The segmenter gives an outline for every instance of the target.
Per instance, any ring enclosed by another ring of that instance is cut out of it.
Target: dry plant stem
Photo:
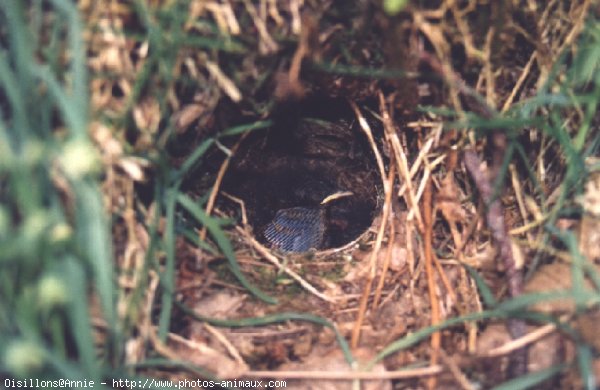
[[[240,145],[249,133],[245,132],[240,138],[237,142],[231,149],[225,160],[223,162],[218,172],[217,176],[207,203],[205,211],[207,215],[210,215],[214,207],[215,202],[224,176],[228,168],[230,163],[233,156],[237,151]],[[203,227],[199,233],[199,237],[200,241],[204,241],[206,237],[206,227]]]
[[[270,262],[275,265],[277,269],[285,273],[300,284],[306,290],[319,298],[330,303],[334,303],[335,299],[328,296],[320,292],[313,286],[296,273],[285,266],[265,247],[257,241],[244,229],[238,226],[236,230],[245,236],[246,240],[263,256]]]
[[[289,0],[289,6],[290,12],[292,16],[292,29],[293,33],[297,35],[301,33],[302,29],[302,23],[300,10],[301,6],[304,1],[302,0]]]
[[[452,236],[456,246],[455,255],[461,265],[465,263],[465,257],[462,250],[470,234],[464,234],[465,238],[464,242],[457,228],[456,220],[440,206],[442,216],[446,219],[450,228]],[[457,295],[449,281],[438,258],[434,255],[434,262],[437,270],[445,287],[453,301],[460,315],[467,315],[469,310],[467,302],[458,300]],[[474,351],[477,334],[477,325],[474,323],[467,323],[466,326],[468,334],[468,345],[469,351]],[[465,269],[461,267],[459,271],[462,277],[460,279],[461,296],[465,297],[468,296],[465,292],[467,291],[468,287],[466,283],[466,273]],[[448,167],[449,171],[445,180],[449,179],[454,181],[454,167]],[[473,288],[473,296],[477,296],[478,293],[476,288]],[[438,204],[442,199],[439,195],[437,198]],[[444,247],[449,239],[439,246]]]
[[[221,6],[222,11],[227,21],[230,33],[233,35],[238,35],[241,33],[241,29],[234,12],[230,0],[225,0]]]
[[[424,52],[421,53],[421,59],[430,64],[431,67],[438,73],[442,75],[450,72],[445,71],[451,67],[448,61],[450,50],[447,43],[447,40],[440,28],[426,21],[421,13],[414,11],[413,16],[414,26],[426,36],[433,46],[439,58],[442,58],[443,64],[428,53]],[[456,110],[461,114],[463,113],[461,102],[458,93],[459,87],[458,89],[455,83],[449,83],[449,97]]]
[[[219,29],[222,34],[226,34],[230,32],[227,23],[226,18],[222,9],[221,5],[216,3],[211,2],[206,4],[197,5],[190,10],[190,14],[196,17],[203,13],[204,9],[210,11]],[[193,24],[189,19],[185,26],[186,30],[191,29]]]
[[[181,361],[183,358],[177,348],[173,348],[159,339],[157,333],[157,327],[152,327],[152,331],[150,333],[150,339],[156,351],[161,355],[173,361]],[[175,333],[168,333],[168,338],[171,342],[183,345],[188,348],[194,350],[200,356],[215,352],[213,351],[215,350],[206,345],[183,337]],[[248,366],[243,362],[239,364],[238,372],[227,373],[234,377],[238,377],[244,375],[248,370]]]
[[[495,36],[496,36],[494,27],[490,27],[486,36],[484,47],[483,72],[485,78],[486,90],[486,96],[488,104],[495,107],[496,106],[495,81],[494,73],[492,67],[492,61],[490,60],[492,43]]]
[[[459,248],[463,248],[464,246],[462,242],[462,237],[458,229],[456,222],[453,220],[446,218],[446,222],[448,223],[450,229],[451,235],[456,247]],[[462,252],[463,251],[456,251],[455,249],[455,255],[462,263],[464,260],[464,256]]]
[[[520,213],[523,220],[524,225],[528,224],[528,215],[523,196],[521,185],[514,164],[510,164],[509,168],[511,176],[511,183],[512,183]],[[530,244],[534,241],[531,234],[528,229],[526,232],[527,239]]]
[[[528,233],[531,229],[535,228],[541,225],[549,218],[549,214],[541,217],[541,218],[518,227],[509,230],[509,234],[512,236],[518,236],[524,233]],[[530,245],[534,245],[534,242],[528,240],[528,241]]]
[[[469,59],[481,59],[483,55],[480,50],[476,48],[473,42],[473,36],[470,31],[468,23],[467,24],[468,19],[466,16],[467,12],[469,12],[471,7],[469,5],[466,9],[460,10],[458,9],[458,5],[455,1],[450,3],[449,7],[452,11],[453,18],[459,31],[460,31],[463,39],[463,44],[465,48],[466,53]]]
[[[495,113],[491,108],[483,104],[478,104],[478,101],[474,98],[478,96],[477,92],[470,87],[456,74],[452,70],[448,64],[444,64],[428,53],[422,52],[420,56],[420,59],[431,67],[433,71],[440,75],[446,82],[450,88],[455,88],[467,99],[471,109],[475,112],[484,117],[489,118],[493,117]]]
[[[373,301],[373,308],[378,308],[381,295],[385,280],[386,275],[391,261],[392,253],[393,248],[395,244],[395,226],[393,222],[394,214],[393,209],[390,213],[388,222],[390,227],[388,235],[388,245],[386,251],[385,258],[382,271],[375,291],[375,295]],[[393,208],[393,202],[392,205]]]
[[[432,241],[433,229],[432,216],[433,212],[432,207],[432,183],[430,179],[426,185],[423,200],[423,210],[425,226],[424,239],[423,243],[424,247],[426,272],[427,276],[429,295],[431,306],[431,325],[434,326],[440,322],[439,303],[435,286],[433,261]],[[431,335],[431,347],[432,349],[430,361],[430,365],[436,365],[438,360],[441,341],[441,335],[438,331]],[[437,381],[437,377],[431,377],[427,382],[428,389],[432,389],[436,388]]]
[[[359,304],[359,308],[354,326],[352,331],[351,344],[351,348],[356,348],[360,338],[360,330],[366,313],[368,301],[373,280],[376,274],[377,260],[383,237],[385,233],[387,223],[391,209],[391,198],[393,190],[393,185],[395,172],[394,165],[391,164],[388,175],[387,180],[384,180],[385,201],[384,202],[381,221],[374,246],[370,256],[369,263],[370,271],[367,277],[367,281],[362,294]]]
[[[466,167],[476,184],[487,207],[486,218],[488,226],[499,249],[500,257],[506,268],[510,297],[516,297],[521,294],[523,286],[523,277],[521,271],[517,269],[512,250],[510,238],[507,232],[500,202],[498,199],[493,200],[493,189],[492,182],[496,179],[503,161],[507,146],[506,135],[499,131],[495,131],[490,138],[494,148],[493,162],[490,176],[480,171],[481,162],[474,150],[466,150],[464,158]],[[492,118],[496,115],[493,109],[475,99],[476,94],[460,77],[447,67],[443,67],[438,60],[427,53],[421,53],[421,59],[426,62],[451,85],[455,85],[458,89],[468,100],[472,110],[485,118]],[[527,373],[527,352],[525,348],[515,352],[509,371],[512,376],[517,377]],[[513,339],[521,337],[526,333],[526,326],[523,320],[511,319],[507,325]]]
[[[244,201],[228,193],[222,191],[222,195],[238,204],[240,207],[242,215],[242,223],[244,227],[248,226],[248,222],[245,204]]]
[[[493,199],[493,192],[492,179],[484,172],[480,170],[481,162],[475,151],[471,150],[466,150],[464,156],[465,165],[473,179],[487,207],[486,218],[487,223],[493,237],[498,246],[500,258],[504,264],[506,270],[508,282],[508,289],[511,297],[517,297],[522,293],[523,279],[522,273],[516,266],[512,251],[511,242],[505,224],[501,206],[499,199]],[[515,352],[511,370],[514,376],[519,376],[524,374],[527,369],[527,352],[525,348]],[[510,319],[508,323],[509,331],[513,339],[522,337],[526,332],[526,324],[521,320]]]
[[[420,167],[430,150],[434,141],[434,137],[428,139],[420,149],[419,154],[415,160],[413,164],[410,169],[410,178],[409,183],[418,171]],[[402,196],[407,188],[405,179],[402,183],[398,192],[398,196]],[[441,156],[436,159],[436,162],[429,163],[430,167],[437,165],[445,158],[445,156]],[[437,160],[441,160],[438,163]]]
[[[454,378],[463,390],[475,390],[475,388],[468,379],[458,366],[454,360],[449,356],[446,353],[442,348],[440,354],[441,359],[447,367]]]
[[[278,270],[285,273],[300,284],[304,288],[309,292],[323,300],[330,303],[334,303],[336,300],[320,292],[313,286],[296,273],[280,263],[277,257],[271,253],[269,249],[260,244],[249,232],[247,221],[246,209],[245,204],[242,200],[231,195],[227,194],[227,197],[240,205],[242,215],[243,227],[236,226],[236,230],[245,237],[246,241],[251,244],[254,248],[258,252],[274,265],[276,266]],[[237,286],[233,286],[234,288],[238,288]]]
[[[230,2],[226,0],[222,5],[215,2],[212,2],[205,4],[206,9],[211,12],[221,32],[226,35],[230,34],[233,35],[240,35],[241,29],[234,12]],[[186,25],[186,30],[191,29],[193,24],[190,20]],[[198,14],[200,10],[193,13]]]
[[[455,253],[461,253],[461,254],[473,233],[474,233],[478,223],[480,217],[479,213],[476,213],[473,217],[469,223],[465,232],[463,235],[461,242],[461,245],[456,248]]]
[[[394,160],[397,166],[398,170],[399,181],[406,185],[407,193],[407,202],[415,216],[420,230],[422,231],[423,227],[423,222],[420,214],[417,200],[412,186],[411,173],[409,172],[407,159],[393,124],[385,103],[385,99],[382,93],[379,93],[379,103],[386,136],[386,138],[391,146],[394,153]],[[422,149],[418,159],[429,150]]]
[[[157,334],[156,329],[152,329],[149,333],[149,338],[152,343],[155,351],[159,354],[173,361],[177,361],[181,358],[174,352],[164,343],[160,340]],[[170,337],[174,336],[179,339],[184,339],[180,336],[175,334],[169,334],[169,338]]]
[[[264,20],[260,18],[253,4],[248,0],[242,0],[248,13],[251,17],[261,39],[261,43],[260,47],[262,54],[266,54],[274,52],[278,50],[278,45],[269,34],[267,27]]]
[[[523,69],[520,76],[507,99],[506,100],[500,112],[506,112],[510,108],[519,89],[520,89],[526,78],[529,74],[534,61],[536,58],[536,51],[530,57],[528,62]]]
[[[228,352],[239,364],[246,365],[246,363],[241,356],[239,352],[227,338],[219,330],[207,323],[204,323],[203,325],[205,329],[217,339],[225,348]]]
[[[444,368],[441,365],[429,366],[429,367],[409,369],[398,371],[372,372],[358,371],[279,371],[250,371],[243,374],[242,377],[261,378],[284,379],[312,379],[335,380],[380,380],[403,379],[425,377],[442,373]]]
[[[409,284],[409,290],[413,308],[415,312],[417,317],[421,317],[425,315],[424,311],[422,307],[423,305],[417,300],[417,296],[421,297],[423,293],[415,293],[417,281],[421,280],[421,277],[424,272],[425,265],[425,261],[420,261],[416,262],[413,258],[413,265],[414,267]],[[419,244],[415,242],[416,244],[416,251],[418,251],[416,258],[421,259],[425,259],[424,246]],[[415,239],[415,233],[413,233],[413,239]],[[407,231],[411,231],[408,228]],[[418,229],[414,229],[415,231]]]
[[[375,156],[379,172],[384,188],[387,185],[385,169],[382,157],[375,143],[373,135],[370,127],[367,121],[362,114],[356,103],[351,101],[349,102],[357,118],[362,131],[364,132],[369,142],[371,148]]]
[[[281,15],[278,10],[277,5],[277,1],[275,0],[268,0],[268,8],[269,16],[274,20],[278,27],[279,26],[283,26],[285,22],[281,16]]]
[[[242,94],[235,84],[220,68],[216,63],[211,61],[204,55],[198,55],[199,59],[204,65],[207,70],[210,74],[215,80],[221,89],[227,94],[229,98],[235,102],[239,102],[242,98]]]
[[[562,53],[566,47],[571,46],[575,40],[580,34],[584,26],[585,18],[588,14],[588,9],[592,2],[591,0],[586,0],[582,5],[579,13],[573,27],[563,42],[558,50],[558,53]]]
[[[544,337],[554,332],[557,328],[555,324],[547,324],[533,331],[518,339],[512,340],[503,345],[488,351],[481,356],[485,357],[496,357],[505,355],[531,344]]]
[[[437,257],[437,256],[433,255],[433,261],[435,265],[437,271],[442,281],[446,290],[455,304],[458,302],[457,297],[457,295],[444,270]]]
[[[304,57],[308,54],[309,46],[309,31],[302,31],[300,35],[299,43],[297,48],[292,59],[288,75],[291,84],[297,84],[300,79],[300,74],[302,61]]]
[[[473,293],[473,297],[472,301],[474,305],[474,310],[477,312],[483,312],[483,306],[479,291],[475,281],[468,276],[466,269],[462,266],[461,275],[461,279],[465,280]],[[470,327],[469,325],[468,332],[468,349],[469,353],[474,354],[477,348],[478,326],[474,321]]]

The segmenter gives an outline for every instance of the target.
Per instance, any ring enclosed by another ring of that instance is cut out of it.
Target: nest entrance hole
[[[280,210],[301,207],[312,209],[324,207],[324,237],[318,249],[336,248],[354,240],[370,226],[377,210],[380,181],[372,151],[364,134],[358,126],[353,112],[344,99],[321,96],[314,96],[280,107],[274,116],[274,125],[267,130],[256,132],[247,137],[236,153],[223,183],[224,190],[244,200],[249,221],[258,240],[269,245],[264,234],[266,228]],[[353,195],[330,202],[324,206],[319,205],[326,197],[338,191],[350,191]]]

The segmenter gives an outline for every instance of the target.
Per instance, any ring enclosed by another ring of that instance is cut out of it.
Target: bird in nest
[[[353,193],[348,191],[341,191],[330,195],[323,199],[318,207],[295,207],[278,210],[273,219],[265,228],[263,232],[264,237],[271,247],[286,252],[306,252],[312,249],[320,249],[323,245],[326,229],[326,214],[327,206],[333,201],[345,197],[353,195]]]

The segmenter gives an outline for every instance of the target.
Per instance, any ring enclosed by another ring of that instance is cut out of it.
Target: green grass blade
[[[476,286],[477,286],[483,300],[485,304],[488,308],[492,308],[498,304],[493,294],[479,273],[472,267],[466,264],[462,264],[466,269],[475,282]]]
[[[498,386],[493,387],[493,390],[517,390],[528,389],[549,379],[564,370],[568,366],[564,364],[559,364],[546,369],[530,373],[506,382],[505,382]]]
[[[89,308],[87,292],[87,286],[85,274],[81,265],[74,257],[68,257],[65,262],[64,267],[64,274],[69,282],[69,287],[70,299],[68,309],[69,320],[72,326],[74,336],[77,346],[80,360],[85,370],[86,374],[95,379],[99,378],[99,373],[95,357],[95,351],[89,316]]]
[[[93,270],[94,286],[100,298],[104,316],[110,328],[116,325],[115,298],[113,279],[114,272],[113,267],[111,237],[108,230],[106,218],[101,197],[94,184],[81,181],[73,184],[73,188],[76,195],[77,206],[76,211],[76,231],[80,248],[90,263]]]
[[[176,302],[177,306],[184,312],[197,320],[206,322],[212,325],[226,327],[243,327],[269,325],[270,324],[291,321],[295,320],[312,322],[327,327],[333,331],[345,357],[346,361],[350,364],[355,362],[348,344],[341,334],[331,322],[324,318],[310,314],[301,313],[287,312],[264,316],[231,320],[225,320],[206,317],[199,315],[189,308],[180,302]]]
[[[6,57],[0,51],[0,86],[2,86],[5,96],[10,106],[12,114],[12,126],[18,129],[22,129],[23,133],[13,131],[9,133],[12,138],[11,143],[4,146],[20,147],[30,128],[22,91],[17,79],[16,75],[10,68]]]
[[[241,134],[250,131],[262,129],[267,128],[273,125],[273,120],[265,120],[263,121],[259,121],[247,124],[240,125],[229,128],[220,133],[220,136],[224,137],[225,136],[233,136]]]
[[[592,350],[589,345],[582,344],[578,344],[577,349],[577,364],[579,369],[579,373],[583,381],[584,389],[588,390],[592,390],[597,389],[596,385],[597,383],[593,367],[594,358]]]
[[[179,180],[183,177],[196,165],[198,161],[206,152],[215,141],[213,138],[209,138],[201,143],[187,158],[183,163],[179,169],[176,175],[175,180]]]
[[[218,224],[213,221],[192,199],[185,195],[180,193],[177,197],[177,202],[199,222],[203,224],[214,239],[228,261],[232,272],[240,282],[247,289],[258,298],[268,303],[273,304],[277,303],[277,300],[265,294],[247,280],[241,271],[231,244]]]
[[[70,111],[77,114],[77,125],[70,128],[76,137],[87,138],[87,111],[88,83],[86,67],[86,50],[82,39],[83,31],[77,8],[71,1],[63,0],[51,0],[56,8],[61,10],[66,17],[66,21],[69,28],[68,40],[70,63],[70,85],[72,89],[70,92],[70,102],[71,106]]]
[[[165,269],[161,276],[161,282],[163,286],[162,303],[159,321],[159,329],[158,334],[161,340],[165,340],[170,328],[170,324],[175,287],[175,226],[176,189],[169,189],[166,194],[165,215],[166,222],[165,227],[165,234],[164,241],[166,257]]]

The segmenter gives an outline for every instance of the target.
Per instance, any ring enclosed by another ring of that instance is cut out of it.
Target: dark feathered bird
[[[305,252],[311,249],[320,249],[323,243],[326,229],[325,219],[326,209],[325,207],[330,201],[353,194],[350,192],[339,192],[325,198],[321,203],[321,207],[296,207],[278,210],[273,219],[266,227],[263,232],[266,241],[270,243],[272,247],[285,252]]]

